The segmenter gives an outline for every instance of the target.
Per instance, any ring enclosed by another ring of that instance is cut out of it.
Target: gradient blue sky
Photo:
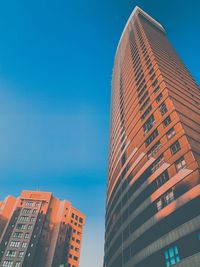
[[[200,59],[199,47],[200,39],[200,19],[199,15],[200,4],[198,0],[183,1],[179,0],[145,0],[141,1],[119,0],[79,0],[75,1],[61,0],[8,0],[0,2],[0,186],[0,199],[4,198],[7,194],[19,195],[22,189],[52,191],[54,195],[63,199],[68,199],[87,216],[81,262],[81,267],[98,267],[102,266],[103,250],[106,177],[107,173],[107,155],[109,124],[110,87],[113,61],[117,44],[124,26],[135,5],[138,5],[157,19],[165,28],[172,43],[198,82],[200,81],[199,65]]]

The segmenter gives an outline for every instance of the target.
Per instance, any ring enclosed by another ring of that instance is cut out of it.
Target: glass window
[[[150,131],[153,126],[155,122],[154,116],[152,115],[151,115],[148,120],[147,120],[143,126],[144,134],[145,134]]]
[[[161,92],[156,99],[156,101],[158,104],[161,100],[163,96]]]
[[[18,254],[18,257],[21,258],[23,257],[24,253],[24,251],[20,251]]]
[[[175,163],[177,171],[178,172],[182,169],[186,167],[186,162],[183,156],[182,157],[178,159]]]
[[[160,175],[154,180],[153,185],[154,190],[157,190],[159,188],[169,180],[168,170],[167,172],[167,170]]]
[[[163,122],[164,127],[166,127],[171,123],[171,119],[169,115]]]
[[[144,103],[140,109],[141,112],[145,109],[150,102],[150,98],[148,98]]]
[[[16,262],[15,267],[20,267],[21,265],[21,263],[20,262]]]
[[[29,217],[27,216],[21,216],[19,220],[20,221],[27,222],[29,219]]]
[[[31,210],[31,209],[26,208],[24,209],[23,209],[22,213],[25,214],[30,214]]]
[[[146,140],[145,142],[147,147],[158,135],[158,130],[156,129]]]
[[[8,250],[6,254],[7,257],[15,257],[16,255],[16,251],[14,250]]]
[[[161,144],[159,140],[147,153],[147,155],[148,159],[149,159],[155,155],[159,150],[161,148]]]
[[[161,114],[162,115],[163,115],[168,111],[165,103],[162,103],[160,107],[159,107]]]
[[[31,217],[30,221],[33,222],[35,221],[35,217]]]
[[[150,112],[151,112],[152,108],[151,104],[146,110],[141,117],[141,118],[143,121]]]
[[[151,172],[153,173],[160,168],[160,167],[165,161],[162,153],[151,166]]]
[[[16,229],[21,230],[25,230],[26,228],[26,224],[17,224]]]
[[[13,265],[13,261],[9,260],[5,260],[7,261],[3,261],[2,267],[12,267]]]
[[[173,154],[177,153],[181,148],[180,145],[179,141],[177,141],[170,146],[171,152]]]
[[[26,233],[24,237],[26,239],[30,238],[29,237],[29,233]]]
[[[22,246],[20,247],[25,248],[27,247],[27,242],[22,242]]]
[[[158,84],[158,80],[156,79],[152,84],[153,88],[154,87]]]
[[[14,232],[13,235],[14,238],[22,238],[23,236],[23,232]]]
[[[139,101],[140,104],[145,100],[149,93],[148,92],[147,90]]]
[[[33,226],[32,224],[29,224],[27,228],[27,230],[32,230]]]
[[[167,138],[170,139],[173,137],[176,133],[174,129],[174,127],[172,127],[167,133]]]
[[[19,241],[11,241],[10,243],[10,247],[19,247],[20,243]]]
[[[158,92],[160,89],[160,87],[158,85],[154,91],[154,93]]]
[[[169,204],[174,200],[174,194],[172,189],[169,190],[157,200],[156,205],[158,211],[159,211]]]
[[[150,78],[150,80],[152,80],[153,81],[156,76],[154,73]]]
[[[29,201],[27,201],[26,204],[26,206],[32,206],[33,204],[33,202]]]
[[[198,235],[198,239],[200,242],[200,232]]]
[[[178,250],[178,248],[179,247],[175,246],[173,247],[172,247],[165,251],[164,256],[165,254],[165,258],[166,266],[168,267],[173,265],[179,262],[180,262],[180,258]]]

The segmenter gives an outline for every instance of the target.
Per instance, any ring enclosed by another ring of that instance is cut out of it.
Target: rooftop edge
[[[140,13],[141,14],[152,23],[156,26],[162,31],[165,33],[165,30],[161,24],[149,15],[138,6],[136,6],[130,16],[125,26],[119,41],[116,52],[115,56],[115,58],[117,54],[119,49],[120,44],[122,40],[124,34],[127,28],[130,23],[130,22],[134,17]]]

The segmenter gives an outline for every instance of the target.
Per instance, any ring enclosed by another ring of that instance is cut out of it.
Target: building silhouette
[[[46,192],[22,191],[21,195],[17,198],[10,196],[0,203],[0,266],[5,267],[79,267],[80,252],[83,230],[85,220],[85,216],[71,205],[71,203],[65,200],[63,201],[53,197],[52,193]]]
[[[167,39],[165,30],[159,23],[138,7],[136,7],[129,19],[122,34],[116,53],[113,72],[112,86],[111,120],[108,177],[107,185],[105,250],[104,267],[165,267],[177,265],[179,267],[195,267],[200,266],[200,140],[200,89],[183,63]]]

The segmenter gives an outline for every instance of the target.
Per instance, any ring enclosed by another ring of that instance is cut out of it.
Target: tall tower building
[[[160,24],[137,6],[129,19],[120,39],[115,58],[112,83],[112,99],[108,178],[107,185],[107,199],[105,245],[105,252],[104,267],[167,267],[176,265],[180,267],[200,267],[200,113],[200,89],[183,63],[167,39],[165,30]]]
[[[0,202],[0,267],[78,267],[79,265],[80,253],[85,216],[71,205],[71,203],[67,201],[61,201],[57,198],[53,197],[52,193],[44,192],[23,191],[19,197],[15,198],[8,196],[4,201]]]

